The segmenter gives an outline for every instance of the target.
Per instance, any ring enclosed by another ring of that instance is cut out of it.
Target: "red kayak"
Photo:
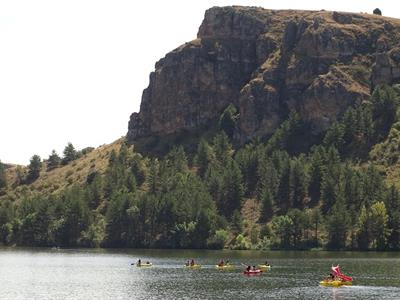
[[[263,270],[256,269],[258,270],[248,270],[250,271],[245,270],[243,273],[246,275],[261,275],[262,271]]]

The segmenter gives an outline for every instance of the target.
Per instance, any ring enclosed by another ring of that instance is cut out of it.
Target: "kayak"
[[[324,286],[333,287],[338,287],[346,285],[352,285],[352,282],[350,281],[333,280],[324,280],[320,282],[320,285]]]
[[[243,273],[246,275],[261,275],[263,271],[258,269],[259,270],[248,270],[250,271],[245,270]]]
[[[193,269],[197,269],[201,268],[201,265],[199,264],[196,264],[192,265],[184,265],[185,268]]]
[[[152,265],[152,263],[142,263],[139,265],[140,264],[136,264],[137,267],[151,267]]]
[[[229,265],[225,265],[219,266],[221,265],[215,265],[216,268],[220,270],[231,270],[235,269],[235,265],[233,265],[227,264]]]
[[[257,266],[258,268],[264,271],[267,270],[268,270],[272,267],[269,265],[261,264]]]

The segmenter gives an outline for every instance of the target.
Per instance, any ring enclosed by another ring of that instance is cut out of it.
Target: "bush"
[[[237,250],[247,250],[251,248],[250,244],[246,237],[245,238],[243,234],[238,234],[235,240],[235,242],[232,248],[232,249]]]
[[[214,235],[210,238],[209,239],[207,243],[208,244],[208,248],[213,249],[223,249],[228,239],[228,233],[226,230],[222,229],[218,230],[217,230]]]

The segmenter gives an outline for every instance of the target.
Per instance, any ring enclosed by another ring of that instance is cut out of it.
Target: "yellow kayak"
[[[267,270],[268,270],[272,267],[269,265],[261,264],[257,266],[258,268],[264,271]]]
[[[201,268],[201,265],[199,264],[196,264],[192,265],[184,265],[185,268],[193,269],[197,269]]]
[[[324,280],[320,282],[320,285],[324,286],[333,287],[338,287],[346,285],[352,285],[352,282],[350,281],[333,280]]]
[[[152,265],[152,263],[142,263],[139,265],[140,264],[136,264],[137,267],[151,267]]]
[[[216,268],[220,270],[231,270],[235,269],[235,265],[227,264],[229,265],[225,265],[219,266],[221,265],[215,265]]]

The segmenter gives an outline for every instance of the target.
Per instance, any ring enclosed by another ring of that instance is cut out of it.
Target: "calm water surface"
[[[125,250],[117,251],[89,250],[10,249],[0,247],[0,299],[224,299],[392,299],[400,299],[400,253],[373,253],[329,252],[299,252],[217,251]],[[355,278],[354,286],[349,287],[335,288],[319,287],[319,282],[329,271],[330,266],[337,263],[341,264],[342,272]],[[267,257],[273,266],[271,270],[258,277],[247,277],[242,274],[243,264],[255,264],[263,262]],[[217,271],[213,265],[221,258],[228,258],[239,267],[234,271]],[[189,270],[182,268],[186,258],[196,258],[204,267],[199,270]],[[154,268],[138,268],[130,265],[139,258],[153,262]]]

